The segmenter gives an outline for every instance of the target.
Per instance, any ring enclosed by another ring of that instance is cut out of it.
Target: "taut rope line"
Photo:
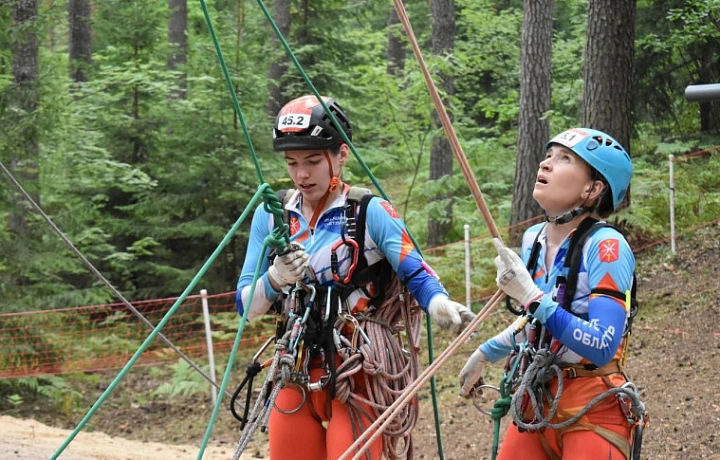
[[[59,229],[52,220],[22,186],[15,178],[2,162],[0,162],[0,168],[10,181],[38,213],[71,250],[96,277],[138,318],[154,332],[155,326],[123,296],[75,246],[71,240]],[[219,389],[220,385],[218,384],[165,336],[161,333],[157,333],[158,337],[175,352],[206,380],[214,386]]]
[[[354,449],[360,449],[351,460],[357,460],[367,449],[392,419],[410,400],[419,390],[420,386],[432,377],[439,368],[460,345],[469,339],[475,329],[490,313],[495,307],[499,299],[504,295],[502,291],[498,290],[468,326],[428,368],[409,386],[401,397],[367,429],[357,439],[338,460],[345,460]],[[420,66],[437,112],[456,158],[478,207],[492,236],[497,238],[501,238],[496,225],[490,213],[478,184],[464,154],[441,99],[420,51],[419,47],[403,4],[401,0],[393,0],[394,5]],[[364,443],[363,447],[359,446]]]
[[[460,144],[449,117],[425,62],[420,50],[402,0],[393,0],[398,16],[401,21],[422,71],[424,78],[439,117],[456,159],[479,209],[491,234],[495,238],[501,238],[496,225],[490,213],[479,186]]]
[[[246,218],[253,210],[258,201],[263,197],[263,193],[269,188],[269,184],[263,184],[257,190],[249,204],[213,252],[209,259],[205,262],[196,275],[148,337],[144,341],[119,373],[85,415],[65,441],[49,459],[56,460],[73,440],[116,387],[134,364],[140,357],[170,319],[186,298],[199,282],[211,265],[230,241]],[[225,394],[226,380],[224,380],[221,388],[220,395]],[[241,335],[245,317],[243,317],[238,335]],[[234,345],[233,352],[237,351]],[[219,397],[218,402],[223,398]],[[236,337],[236,342],[240,341]]]

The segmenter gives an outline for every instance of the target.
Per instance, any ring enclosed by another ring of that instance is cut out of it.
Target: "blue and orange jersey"
[[[537,240],[541,246],[534,271],[534,283],[545,293],[535,315],[563,345],[558,353],[559,363],[589,363],[600,366],[620,357],[622,350],[623,333],[629,313],[629,305],[615,297],[593,292],[598,289],[618,292],[622,296],[632,288],[635,260],[631,248],[623,236],[616,230],[610,227],[602,227],[592,232],[583,245],[580,267],[575,295],[572,300],[570,311],[565,310],[556,300],[558,277],[567,279],[570,268],[564,266],[574,230],[569,233],[561,244],[551,265],[546,264],[546,241],[544,224],[538,224],[527,230],[523,238],[521,256],[526,265],[530,257],[533,244]],[[492,362],[510,354],[511,346],[510,337],[515,328],[511,326],[482,345],[482,351]],[[525,336],[521,332],[521,337],[516,337],[516,342],[525,341]]]
[[[428,272],[426,264],[410,239],[406,226],[390,202],[374,196],[367,205],[365,229],[356,229],[365,232],[364,254],[370,267],[385,258],[416,299],[425,311],[431,299],[437,295],[449,296],[441,283]],[[310,230],[308,223],[301,211],[301,194],[298,190],[288,191],[293,194],[285,206],[290,215],[291,240],[302,244],[309,256],[309,269],[303,282],[315,282],[322,286],[334,286],[334,280],[331,268],[331,249],[339,241],[346,221],[345,206],[348,202],[347,195],[349,189],[346,187],[345,193],[336,198],[317,219],[314,232]],[[237,307],[240,314],[244,311],[255,269],[262,251],[264,239],[274,228],[274,218],[260,204],[254,214],[244,264],[237,286]],[[267,279],[268,259],[264,258],[261,265],[261,276],[258,281],[252,303],[259,302],[271,305],[281,293],[274,290]],[[338,274],[342,279],[346,276],[351,263],[347,245],[340,245],[336,252],[338,259]],[[363,305],[370,300],[362,290],[358,289],[352,293],[348,299],[352,310],[364,310]]]

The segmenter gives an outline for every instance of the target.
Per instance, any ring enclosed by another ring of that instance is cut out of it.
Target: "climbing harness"
[[[327,389],[329,397],[325,411],[329,418],[329,403],[333,398],[349,407],[353,433],[357,437],[363,430],[363,420],[373,420],[386,410],[418,375],[418,357],[420,330],[422,314],[417,302],[407,291],[385,259],[369,267],[363,254],[364,248],[366,209],[373,196],[369,190],[353,187],[348,189],[348,202],[344,209],[345,219],[341,238],[331,248],[331,268],[334,284],[327,286],[298,282],[274,305],[274,311],[279,315],[275,353],[269,372],[252,413],[236,417],[242,424],[243,433],[238,448],[241,453],[255,428],[265,429],[271,407],[286,415],[296,412],[308,401],[308,393]],[[412,458],[411,432],[418,418],[418,403],[415,399],[383,432],[383,453],[387,459]],[[293,408],[279,408],[275,404],[279,389],[292,385],[303,395],[299,405]],[[236,391],[236,396],[248,382],[246,408],[250,406],[250,388],[253,376],[261,369],[257,356],[268,346],[266,342],[248,367],[248,375]],[[367,310],[352,311],[347,296],[360,288],[370,297]],[[340,273],[338,251],[343,246],[347,247],[350,264],[345,273]],[[311,381],[309,370],[318,366],[324,371],[319,380]],[[286,204],[291,194],[281,189],[277,198]],[[283,219],[285,224],[290,220],[286,209]],[[363,389],[356,391],[359,384]]]
[[[477,408],[495,421],[495,433],[492,460],[497,456],[500,419],[510,411],[519,431],[540,432],[548,428],[556,430],[559,438],[565,432],[577,430],[592,430],[617,447],[624,455],[627,460],[639,460],[644,427],[647,423],[648,417],[636,385],[630,381],[623,369],[632,328],[632,322],[638,311],[636,296],[636,280],[634,274],[632,287],[626,294],[604,289],[596,289],[592,292],[615,297],[626,304],[626,327],[622,334],[625,338],[621,357],[599,368],[590,364],[559,364],[555,361],[562,345],[557,339],[552,337],[540,321],[506,303],[511,311],[525,316],[519,319],[511,338],[512,350],[506,362],[504,374],[499,386],[479,385],[475,394],[480,394],[484,388],[497,390],[501,397],[490,412],[475,404]],[[613,226],[589,217],[582,221],[571,238],[564,265],[568,269],[567,278],[559,276],[556,283],[555,299],[561,307],[572,313],[571,304],[576,291],[583,247],[588,237],[598,229]],[[580,377],[599,377],[609,389],[594,397],[578,412],[571,414],[558,408],[566,380]],[[613,432],[580,419],[604,399],[615,396],[631,429],[631,441]],[[537,233],[526,268],[533,276],[541,248],[539,238],[542,232]],[[607,376],[621,374],[626,382],[616,387]],[[527,332],[523,343],[516,343],[516,338],[522,331]],[[543,442],[547,454],[553,459],[558,456]],[[558,381],[556,391],[551,391],[549,383],[554,380]]]

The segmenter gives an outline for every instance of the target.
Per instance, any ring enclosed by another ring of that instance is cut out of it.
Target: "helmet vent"
[[[601,145],[602,139],[603,138],[598,137],[594,137],[588,141],[585,147],[587,151],[592,151],[596,149]]]

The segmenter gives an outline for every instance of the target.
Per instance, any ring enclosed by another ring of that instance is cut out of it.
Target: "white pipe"
[[[210,322],[207,298],[207,291],[204,289],[200,290],[206,338],[208,352],[209,368],[209,375],[214,385],[211,385],[212,395],[212,401],[215,405],[217,398],[216,377],[213,350],[213,346],[211,334]]]
[[[470,260],[470,248],[469,231],[470,227],[467,223],[464,226],[465,250],[465,273],[466,295],[466,304],[467,308],[471,309],[471,283]]]
[[[674,254],[676,252],[675,237],[675,198],[674,175],[674,155],[670,154],[669,157],[669,176],[670,198],[670,224],[671,246],[671,250]]]
[[[702,84],[698,85],[690,85],[685,88],[685,99],[691,102],[708,102],[720,100],[720,84]]]

